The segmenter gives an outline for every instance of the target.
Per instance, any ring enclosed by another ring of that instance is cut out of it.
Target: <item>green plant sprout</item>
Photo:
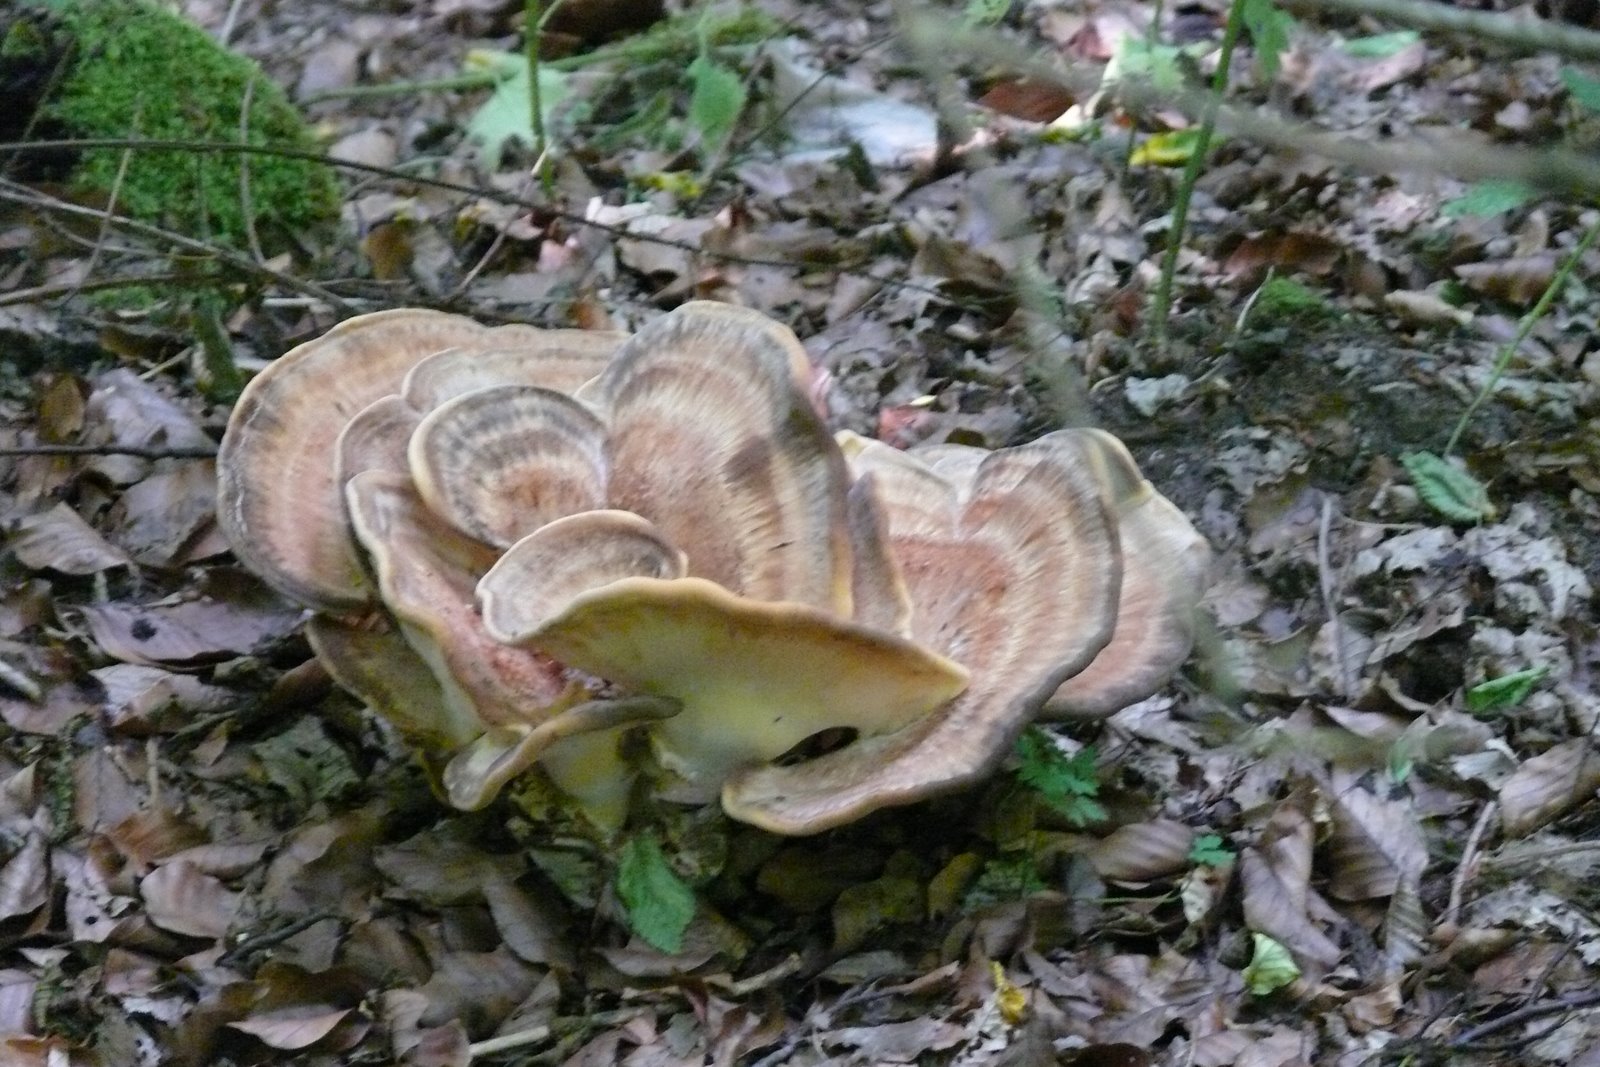
[[[1223,95],[1226,89],[1234,50],[1245,21],[1245,9],[1250,0],[1231,0],[1216,70],[1203,114],[1198,137],[1187,163],[1175,196],[1166,250],[1163,257],[1160,276],[1151,304],[1151,328],[1156,347],[1164,349],[1168,334],[1167,328],[1178,259],[1186,233],[1189,208],[1194,189],[1209,152]]]
[[[1041,799],[1077,827],[1105,818],[1105,810],[1096,799],[1100,787],[1095,768],[1096,753],[1090,745],[1071,757],[1066,756],[1044,731],[1031,726],[1018,740],[1017,752],[1021,762],[1017,772],[1019,780],[1033,789]]]

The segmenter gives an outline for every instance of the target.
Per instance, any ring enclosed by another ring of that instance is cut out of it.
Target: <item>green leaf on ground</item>
[[[966,0],[961,23],[967,28],[996,25],[1006,16],[1012,5],[1012,0]]]
[[[1288,49],[1290,32],[1295,24],[1293,17],[1276,6],[1273,0],[1243,0],[1242,17],[1254,43],[1257,66],[1264,80],[1269,81],[1276,77],[1282,54]]]
[[[1244,973],[1244,978],[1251,993],[1261,997],[1292,983],[1300,976],[1300,972],[1287,948],[1283,945],[1265,934],[1253,933],[1254,954]]]
[[[1560,74],[1574,102],[1591,111],[1600,111],[1600,79],[1586,75],[1572,67],[1563,67]]]
[[[1350,39],[1343,44],[1342,48],[1349,55],[1359,58],[1381,59],[1394,55],[1420,40],[1420,33],[1411,29]]]
[[[1235,858],[1235,853],[1226,847],[1222,837],[1215,834],[1207,834],[1196,837],[1191,846],[1189,857],[1192,862],[1198,865],[1217,867],[1229,863]]]
[[[1462,195],[1444,203],[1441,207],[1441,213],[1447,217],[1476,216],[1493,216],[1525,205],[1535,197],[1535,191],[1523,183],[1512,180],[1494,180],[1474,184]]]
[[[1424,501],[1438,513],[1456,522],[1474,523],[1493,519],[1496,513],[1484,485],[1463,469],[1435,454],[1425,451],[1401,454],[1400,458]]]
[[[1469,689],[1466,694],[1466,707],[1473,712],[1483,712],[1519,706],[1531,693],[1536,683],[1548,673],[1549,667],[1541,665],[1516,672],[1483,682]]]
[[[499,78],[490,96],[473,115],[466,125],[468,139],[479,145],[485,168],[496,169],[508,144],[516,140],[531,146],[536,138],[532,118],[529,65],[524,55],[475,50],[468,54],[466,67],[469,72],[487,72]],[[554,111],[571,95],[567,75],[544,64],[539,72],[541,100],[546,138],[554,137]]]
[[[688,66],[688,73],[693,87],[688,116],[708,153],[720,148],[730,134],[745,104],[747,94],[740,78],[736,72],[703,53]]]
[[[696,901],[693,891],[671,868],[656,837],[649,833],[630,838],[623,848],[617,871],[617,891],[626,911],[631,929],[652,946],[664,952],[675,953],[681,950],[684,934],[695,913]]]

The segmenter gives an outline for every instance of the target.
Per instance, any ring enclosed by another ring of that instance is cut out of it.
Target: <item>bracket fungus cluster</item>
[[[1098,718],[1152,693],[1187,655],[1209,552],[1181,513],[1150,487],[1118,440],[1095,430],[1066,430],[1002,451],[943,445],[903,451],[849,434],[831,435],[809,402],[810,363],[790,330],[751,310],[697,301],[628,334],[478,325],[443,313],[403,309],[353,319],[279,359],[249,385],[234,412],[220,453],[220,522],[240,559],[286,596],[315,611],[309,639],[334,678],[392,722],[435,768],[450,802],[465,809],[485,805],[508,780],[536,765],[601,826],[621,823],[642,764],[667,797],[720,801],[730,816],[780,833],[807,834],[969,783],[988,773],[1035,716]],[[820,734],[837,742],[821,754],[803,744]]]

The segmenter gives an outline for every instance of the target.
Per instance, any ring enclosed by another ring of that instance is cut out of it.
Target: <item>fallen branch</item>
[[[1418,29],[1460,33],[1480,41],[1491,41],[1521,53],[1552,53],[1576,60],[1600,61],[1600,33],[1567,24],[1515,14],[1470,10],[1428,0],[1283,0],[1282,7],[1298,13],[1333,11],[1370,16]]]
[[[32,445],[0,447],[0,456],[89,456],[124,455],[153,460],[183,458],[215,458],[217,449],[197,446],[168,448],[109,444],[98,445],[38,444]]]

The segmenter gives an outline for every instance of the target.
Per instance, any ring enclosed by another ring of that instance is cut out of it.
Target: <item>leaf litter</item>
[[[1220,556],[1207,608],[1215,627],[1180,680],[1101,726],[1049,730],[1073,773],[1044,779],[1026,751],[981,790],[810,841],[786,842],[711,820],[667,822],[618,884],[595,846],[552,822],[533,794],[479,815],[448,814],[392,736],[310,664],[298,614],[227,564],[209,514],[221,411],[203,398],[183,317],[72,300],[0,307],[0,332],[24,354],[0,381],[0,446],[118,446],[134,453],[17,456],[0,465],[0,920],[0,1042],[12,1063],[509,1062],[532,1053],[549,1063],[1344,1063],[1371,1053],[1493,1063],[1511,1038],[1524,1062],[1577,1063],[1595,1047],[1593,881],[1597,778],[1593,584],[1600,526],[1593,257],[1513,358],[1464,438],[1464,468],[1437,451],[1589,217],[1570,205],[1427,173],[1367,174],[1230,140],[1205,167],[1168,350],[1133,341],[1161,255],[1171,184],[1161,166],[1122,166],[1129,150],[1180,130],[1176,117],[1046,92],[999,67],[963,67],[956,85],[978,136],[953,142],[925,71],[878,43],[896,29],[880,9],[763,1],[764,38],[729,50],[694,42],[674,63],[613,67],[603,89],[571,77],[549,192],[536,196],[517,114],[484,131],[505,152],[497,167],[464,143],[491,91],[313,97],[347,88],[455,76],[473,48],[500,53],[519,29],[514,5],[439,1],[403,14],[312,5],[240,15],[230,40],[297,93],[343,157],[420,165],[480,196],[371,175],[349,184],[344,239],[307,252],[307,268],[364,309],[423,301],[551,325],[629,326],[690,297],[736,300],[795,325],[820,369],[817,395],[833,422],[894,440],[1006,445],[1036,429],[1086,419],[1125,435],[1153,479],[1200,524]],[[1335,130],[1448,128],[1481,145],[1534,143],[1593,81],[1548,57],[1486,58],[1429,34],[1352,38],[1298,21],[1270,86],[1258,68],[1243,85]],[[1153,9],[1033,4],[973,15],[978,27],[1088,63],[1129,60]],[[0,220],[0,268],[15,287],[151,269],[161,252],[131,236],[92,254],[35,218]],[[225,317],[228,341],[246,368],[329,326],[333,312],[296,293],[237,296]],[[1169,16],[1168,39],[1216,42],[1216,11]],[[220,31],[229,5],[190,1],[185,13]],[[1053,320],[1027,294],[1033,270],[1051,280]],[[574,3],[606,33],[606,4]]]

